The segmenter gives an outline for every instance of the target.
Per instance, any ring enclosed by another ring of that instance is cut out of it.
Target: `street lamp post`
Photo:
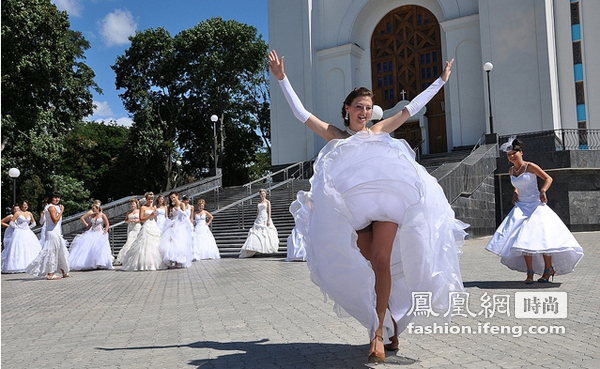
[[[20,170],[16,168],[11,168],[8,173],[10,178],[14,179],[13,180],[13,205],[15,205],[17,200],[16,199],[16,181],[17,179],[20,175]]]
[[[217,141],[216,124],[218,120],[219,119],[217,115],[212,115],[210,119],[213,123],[213,128],[214,148],[214,174],[216,177],[217,173]]]
[[[490,77],[490,72],[493,68],[493,64],[490,62],[486,62],[483,66],[483,68],[487,75],[488,98],[489,110],[489,118],[490,130],[490,134],[494,134],[493,121],[492,109],[491,98]]]
[[[177,178],[175,182],[175,187],[178,187],[179,181],[180,183],[181,168],[182,162],[179,160],[178,159],[175,163],[178,169],[177,172]]]

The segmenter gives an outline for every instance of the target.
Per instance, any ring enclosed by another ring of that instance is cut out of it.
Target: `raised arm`
[[[439,91],[448,80],[451,73],[451,68],[454,62],[454,58],[449,61],[447,61],[444,70],[439,78],[435,81],[425,90],[418,95],[400,112],[391,117],[385,119],[374,125],[371,129],[374,132],[385,132],[390,133],[396,130],[412,116],[420,111]]]
[[[327,123],[321,120],[306,110],[291,85],[284,72],[283,57],[279,58],[275,50],[271,50],[269,54],[269,62],[270,70],[277,79],[285,97],[296,118],[307,125],[313,131],[328,141],[338,138],[345,138],[343,131],[338,128]]]

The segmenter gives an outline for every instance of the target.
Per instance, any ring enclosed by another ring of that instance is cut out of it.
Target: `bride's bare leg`
[[[390,222],[373,222],[370,226],[357,232],[358,236],[357,244],[363,255],[366,259],[370,261],[375,274],[376,310],[378,317],[379,324],[375,334],[375,338],[371,344],[370,352],[374,352],[381,353],[385,357],[382,338],[383,328],[383,322],[388,304],[391,288],[391,273],[390,268],[391,252],[398,224]]]

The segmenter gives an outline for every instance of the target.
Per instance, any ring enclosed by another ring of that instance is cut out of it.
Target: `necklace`
[[[516,168],[513,170],[518,173],[518,171],[519,173],[524,166],[525,164],[524,160],[519,167],[518,169]]]
[[[348,133],[352,136],[356,134],[357,132],[361,132],[359,131],[355,131],[351,129],[348,126],[346,129],[347,134]],[[366,131],[368,133],[370,133],[370,128],[367,128]]]

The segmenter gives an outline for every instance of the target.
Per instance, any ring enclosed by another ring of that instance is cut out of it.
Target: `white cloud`
[[[121,126],[130,127],[132,126],[133,122],[133,120],[127,117],[122,117],[117,119],[116,118],[116,123]]]
[[[100,101],[92,101],[95,106],[93,116],[105,117],[109,117],[113,115],[115,115],[114,114],[108,102],[106,101],[98,102]]]
[[[74,17],[81,17],[83,12],[84,7],[81,3],[81,0],[51,0],[56,5],[59,10],[63,11],[67,11],[68,15]]]
[[[117,9],[114,11],[106,15],[103,20],[100,21],[101,33],[105,45],[109,47],[117,45],[124,45],[129,43],[128,37],[134,35],[137,28],[137,24],[132,15],[128,10]]]

